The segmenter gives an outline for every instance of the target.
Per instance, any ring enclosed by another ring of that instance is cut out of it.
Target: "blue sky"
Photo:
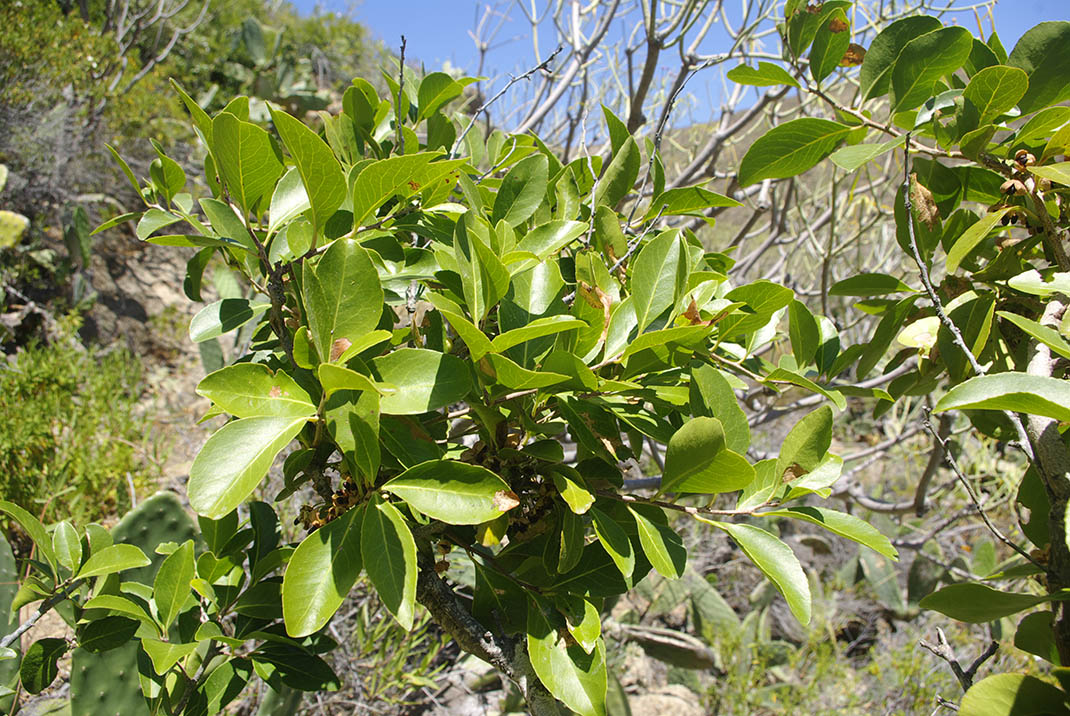
[[[407,54],[424,62],[428,69],[439,69],[445,60],[470,72],[476,71],[477,53],[467,31],[474,28],[478,19],[478,8],[489,3],[470,0],[362,0],[354,3],[349,0],[291,0],[302,12],[311,12],[317,5],[325,11],[348,12],[388,46],[397,48],[402,34],[406,34],[408,45]],[[995,8],[996,29],[1008,50],[1027,28],[1043,20],[1070,20],[1070,4],[1065,0],[999,0]],[[512,2],[490,2],[515,16],[505,23],[498,38],[508,41],[493,54],[502,66],[490,69],[508,70],[524,65],[532,56],[531,41],[526,35],[528,28]],[[976,29],[972,16],[961,15],[963,25]]]

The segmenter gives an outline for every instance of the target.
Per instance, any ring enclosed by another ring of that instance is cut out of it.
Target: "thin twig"
[[[406,41],[406,37],[401,35],[400,53],[397,106],[395,114],[396,126],[396,136],[395,153],[400,154],[404,154],[404,150],[402,130],[402,114],[401,110],[404,87],[404,72]]]
[[[964,692],[971,687],[978,668],[998,650],[999,644],[995,641],[991,641],[984,652],[975,660],[968,669],[963,670],[956,657],[942,629],[937,626],[938,644],[933,644],[919,639],[919,645],[945,661],[950,667],[960,684]]]

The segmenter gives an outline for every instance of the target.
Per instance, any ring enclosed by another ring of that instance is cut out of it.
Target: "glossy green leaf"
[[[1006,410],[1048,417],[1064,422],[1070,421],[1070,382],[1060,379],[1017,372],[1007,372],[973,377],[955,386],[937,401],[934,412],[940,412],[955,409]]]
[[[1030,167],[1030,171],[1034,174],[1064,185],[1070,185],[1070,162],[1062,162],[1043,166]]]
[[[96,609],[101,609],[131,617],[153,629],[159,634],[160,629],[158,624],[145,610],[141,605],[127,598],[114,595],[102,594],[94,597],[87,601],[83,606],[85,610]]]
[[[275,127],[294,160],[306,191],[311,208],[311,216],[315,234],[319,237],[326,222],[342,204],[346,197],[347,185],[341,166],[328,145],[315,133],[298,120],[281,110],[276,110],[268,105]]]
[[[553,335],[566,331],[588,327],[586,322],[570,316],[562,315],[556,315],[536,319],[524,326],[504,332],[494,338],[491,342],[493,352],[502,353],[515,346],[544,336]]]
[[[786,382],[798,386],[815,393],[822,395],[827,398],[841,411],[846,409],[846,400],[840,391],[826,388],[804,376],[801,373],[783,368],[776,368],[768,373],[765,378],[766,383]]]
[[[834,283],[829,290],[829,295],[838,296],[871,296],[886,295],[890,293],[909,292],[916,291],[896,277],[877,273],[860,273]]]
[[[740,547],[748,558],[757,566],[785,597],[792,613],[801,624],[805,625],[809,623],[811,618],[811,596],[808,581],[797,558],[789,547],[776,537],[768,532],[752,525],[726,523],[698,518],[727,532]]]
[[[38,555],[44,558],[55,571],[57,563],[56,555],[53,547],[53,541],[49,536],[41,522],[26,510],[20,506],[8,501],[0,500],[0,511],[16,521],[33,542],[36,548]]]
[[[81,564],[82,554],[82,545],[78,534],[74,527],[65,519],[54,527],[52,539],[53,550],[59,563],[73,574]]]
[[[983,68],[972,77],[963,92],[963,97],[973,103],[980,115],[978,125],[988,124],[1004,113],[1012,109],[1025,94],[1029,85],[1028,75],[1019,68],[998,65]]]
[[[1070,359],[1070,346],[1057,330],[1026,318],[1017,314],[1004,311],[996,311],[996,315],[1012,323],[1034,338],[1045,344],[1053,351],[1062,357]]]
[[[783,440],[777,462],[776,471],[778,475],[783,475],[785,471],[790,469],[804,473],[815,469],[825,457],[831,443],[832,435],[833,415],[831,407],[825,405],[815,410],[798,421]]]
[[[832,121],[818,118],[804,117],[786,122],[775,127],[756,140],[747,151],[740,164],[737,176],[740,185],[745,187],[763,180],[792,177],[807,171],[831,153],[847,136],[854,128]]]
[[[810,363],[820,344],[820,330],[816,319],[805,304],[793,299],[789,306],[789,337],[793,354],[799,366],[805,366]]]
[[[993,229],[999,227],[1002,219],[1013,207],[1005,206],[994,211],[987,213],[980,219],[968,227],[955,241],[947,253],[946,264],[946,269],[948,273],[954,272],[965,258],[986,238]]]
[[[499,258],[483,241],[477,234],[480,227],[478,220],[466,218],[458,223],[454,235],[453,251],[461,281],[465,301],[471,317],[477,324],[481,323],[488,313],[508,291],[510,282],[510,274]]]
[[[453,525],[473,525],[493,520],[518,503],[508,484],[497,475],[483,467],[452,460],[428,461],[411,468],[385,484],[382,489],[398,496],[413,508],[431,518]]]
[[[367,251],[353,239],[338,239],[330,245],[312,271],[305,269],[303,288],[308,325],[321,360],[326,362],[342,354],[343,350],[358,341],[377,326],[383,311],[383,295],[378,273]]]
[[[691,370],[691,381],[689,389],[689,398],[691,413],[697,417],[716,417],[722,423],[725,443],[728,449],[741,455],[745,454],[750,445],[750,431],[746,416],[739,404],[732,387],[728,380],[722,372],[710,365],[701,363],[693,363]]]
[[[138,222],[135,233],[139,239],[144,240],[160,229],[173,224],[181,220],[181,217],[158,208],[151,208],[143,214]]]
[[[490,339],[477,327],[463,315],[439,307],[440,311],[460,338],[468,348],[471,360],[477,361],[487,353],[494,349]]]
[[[340,390],[367,391],[378,393],[385,393],[394,390],[386,386],[377,386],[371,378],[346,367],[329,363],[322,363],[318,368],[317,373],[325,394],[329,396]]]
[[[190,339],[196,343],[201,343],[225,334],[242,326],[266,312],[270,307],[269,302],[255,302],[240,298],[225,298],[208,305],[199,311],[191,321],[189,329]]]
[[[762,512],[763,515],[788,517],[805,521],[817,525],[834,533],[868,547],[879,553],[892,559],[898,559],[898,553],[887,537],[882,534],[870,524],[852,515],[822,507],[806,505],[772,511]]]
[[[369,504],[365,510],[361,530],[361,553],[365,569],[380,598],[404,629],[411,630],[413,625],[417,576],[416,549],[412,535],[402,515],[390,503],[377,501]]]
[[[865,164],[895,148],[903,145],[905,138],[900,137],[888,141],[879,143],[867,143],[844,146],[831,153],[828,158],[842,169],[852,172]]]
[[[280,370],[273,374],[266,365],[254,363],[238,363],[209,374],[197,386],[196,393],[209,399],[225,412],[239,418],[266,416],[289,417],[309,417],[315,414],[316,408],[307,392],[302,388],[287,374]]]
[[[943,27],[915,38],[906,43],[892,67],[891,73],[890,98],[892,114],[916,108],[931,97],[937,80],[959,69],[966,62],[972,48],[973,39],[968,30],[961,27]]]
[[[224,516],[244,501],[260,483],[280,451],[285,448],[307,422],[307,418],[296,418],[284,416],[263,416],[245,418],[228,423],[210,436],[196,457],[190,469],[188,492],[191,506],[198,514],[217,519]]]
[[[628,510],[635,519],[641,546],[647,558],[655,570],[668,579],[677,579],[682,575],[686,566],[687,552],[680,536],[669,526],[662,510],[655,506],[636,503],[628,505]]]
[[[567,375],[545,371],[535,371],[526,369],[504,356],[491,353],[484,356],[479,363],[479,370],[489,381],[506,388],[513,390],[527,390],[539,388],[546,388],[566,382],[570,378]]]
[[[448,102],[462,93],[465,85],[455,80],[449,75],[443,72],[434,72],[428,74],[421,80],[417,94],[419,111],[417,121],[428,118]]]
[[[352,189],[354,227],[363,226],[378,208],[388,200],[396,196],[406,199],[437,182],[452,181],[446,178],[464,164],[465,160],[446,160],[434,161],[443,155],[438,152],[422,152],[379,160],[367,165],[355,178]]]
[[[594,503],[595,499],[593,494],[587,490],[578,472],[569,473],[567,468],[560,466],[552,474],[554,484],[562,498],[568,505],[573,514],[585,514]]]
[[[267,132],[255,125],[240,119],[229,111],[222,111],[212,121],[212,150],[216,166],[226,183],[230,195],[245,212],[252,212],[264,209],[263,200],[273,192],[276,183],[285,170],[280,153]]]
[[[1018,103],[1023,113],[1030,113],[1062,102],[1070,97],[1070,55],[1066,51],[1070,38],[1070,22],[1063,21],[1041,22],[1029,29],[1021,36],[1008,58],[1006,64],[1022,69],[1028,74],[1029,86],[1025,95]]]
[[[600,639],[592,653],[587,654],[580,645],[569,646],[559,635],[557,629],[552,626],[537,603],[529,602],[527,613],[527,645],[529,658],[537,676],[551,694],[581,716],[605,716],[605,702],[607,686],[607,677],[604,642]]]
[[[583,222],[568,220],[558,220],[542,224],[529,231],[517,244],[516,250],[530,252],[536,255],[540,260],[544,260],[558,253],[588,230],[588,225]]]
[[[138,621],[121,616],[114,615],[94,619],[85,624],[79,625],[76,632],[79,648],[92,653],[103,653],[124,645],[133,639],[140,626]]]
[[[661,493],[672,492],[713,494],[738,490],[751,482],[755,476],[754,469],[743,456],[728,449],[722,423],[718,419],[710,417],[695,417],[687,421],[673,436],[666,451],[664,472],[660,488]]]
[[[629,136],[606,167],[597,183],[594,200],[596,205],[602,205],[615,206],[630,192],[638,176],[641,163],[641,158],[638,146],[634,139]]]
[[[813,42],[809,56],[809,68],[814,81],[819,84],[838,67],[846,52],[850,43],[851,35],[849,23],[847,16],[843,9],[835,9],[822,20]]]
[[[637,336],[635,340],[631,341],[621,357],[626,358],[642,351],[656,348],[667,345],[694,350],[699,348],[713,329],[709,326],[701,325],[688,326],[684,325],[652,331]]]
[[[686,280],[687,257],[678,231],[667,231],[660,234],[645,245],[635,259],[631,271],[631,296],[639,333],[643,332],[656,318],[672,305]]]
[[[170,643],[155,639],[148,638],[141,640],[141,646],[149,657],[156,675],[162,675],[166,673],[180,661],[194,652],[198,648],[198,643]]]
[[[601,545],[610,556],[622,575],[627,579],[631,577],[635,566],[635,556],[631,542],[624,530],[613,518],[597,508],[591,508],[590,513],[593,518],[593,527]]]
[[[306,536],[291,556],[284,575],[281,594],[284,620],[288,634],[294,637],[303,637],[318,631],[327,623],[341,605],[358,578],[363,565],[360,543],[364,507],[352,509]]]
[[[299,216],[311,208],[311,203],[301,175],[297,167],[293,167],[286,172],[275,187],[269,206],[269,222],[268,233],[273,235],[289,221]]]
[[[740,65],[728,71],[725,76],[730,80],[739,84],[754,86],[765,86],[788,85],[799,89],[799,84],[790,73],[778,65],[759,60],[757,69],[746,65]]]
[[[866,100],[886,94],[890,86],[892,67],[906,44],[915,38],[941,28],[942,24],[938,18],[924,15],[914,15],[897,20],[882,30],[869,46],[859,74],[859,81],[862,98]]]
[[[22,688],[30,694],[38,694],[53,683],[58,675],[58,661],[69,650],[66,640],[62,638],[46,637],[37,640],[30,645],[23,656],[19,671]]]
[[[958,710],[959,716],[1070,716],[1066,692],[1048,682],[1034,676],[1020,673],[997,673],[973,684],[963,697]]]
[[[985,623],[1003,618],[1058,598],[1070,600],[1070,591],[1059,594],[1037,595],[999,591],[981,583],[959,583],[949,585],[924,597],[919,603],[920,607],[939,612],[956,620],[969,623]]]
[[[703,215],[705,210],[711,208],[732,207],[741,206],[740,202],[723,195],[710,191],[698,186],[671,189],[663,192],[653,199],[643,221],[648,221],[660,215]]]
[[[526,157],[511,168],[504,178],[495,199],[491,216],[491,223],[496,225],[500,220],[504,220],[511,226],[517,226],[531,217],[542,202],[547,189],[549,166],[547,157],[540,153]]]
[[[164,630],[168,628],[190,596],[190,583],[195,576],[194,545],[192,540],[188,540],[170,555],[161,564],[154,579],[153,588],[153,600],[156,605],[160,623]]]
[[[465,362],[455,356],[424,349],[402,348],[376,359],[372,363],[381,381],[396,387],[394,392],[386,394],[381,400],[380,408],[383,414],[400,415],[423,414],[463,400],[471,388],[470,372]]]
[[[75,579],[86,579],[114,573],[123,570],[146,566],[151,563],[139,547],[128,544],[119,544],[107,547],[96,552],[89,557],[75,575]]]

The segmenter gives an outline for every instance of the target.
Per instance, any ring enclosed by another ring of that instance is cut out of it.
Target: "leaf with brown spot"
[[[837,17],[833,17],[828,24],[828,28],[831,33],[837,34],[849,30],[849,25],[844,19]]]
[[[866,55],[866,49],[862,46],[856,43],[850,43],[843,57],[840,62],[840,66],[858,66],[862,64]]]
[[[794,481],[808,472],[798,464],[794,463],[784,470],[782,477],[782,483],[788,483]]]
[[[351,340],[344,338],[340,338],[335,340],[332,344],[330,352],[330,362],[334,362],[338,360],[352,344]]]
[[[930,230],[936,230],[940,215],[933,196],[929,190],[918,182],[916,174],[912,172],[910,193],[911,203],[917,213],[918,219],[924,223]]]
[[[518,496],[510,490],[498,490],[493,497],[493,504],[496,509],[501,511],[506,512],[516,507],[520,504]]]

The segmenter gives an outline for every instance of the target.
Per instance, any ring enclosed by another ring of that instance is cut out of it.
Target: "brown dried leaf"
[[[866,53],[866,49],[857,43],[850,43],[843,57],[840,62],[840,66],[857,66],[863,63]]]
[[[828,24],[828,28],[830,32],[836,34],[849,30],[849,25],[845,20],[838,17],[833,17]]]
[[[493,504],[496,509],[503,512],[510,510],[516,507],[520,504],[518,496],[513,492],[509,490],[499,490],[494,495],[493,500]]]
[[[912,172],[911,177],[910,197],[912,206],[917,213],[918,218],[931,230],[936,230],[940,215],[933,196],[929,190],[918,182],[916,174]]]
[[[339,338],[332,343],[329,361],[332,362],[336,361],[352,345],[351,341],[345,338]]]

